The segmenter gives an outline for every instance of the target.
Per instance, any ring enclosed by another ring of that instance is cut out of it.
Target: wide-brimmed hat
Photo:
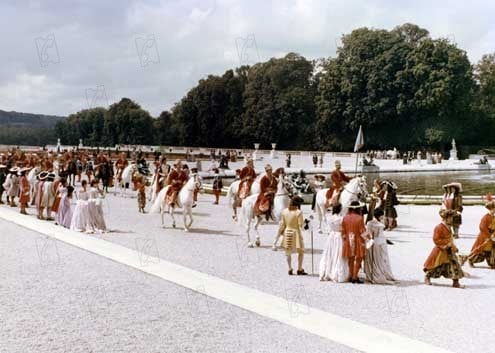
[[[454,187],[454,188],[458,189],[459,192],[462,192],[462,184],[458,182],[453,182],[446,184],[441,187],[445,190],[450,187]]]
[[[314,174],[314,179],[320,181],[325,181],[326,179],[326,177],[324,175],[320,174],[316,174],[315,176]]]
[[[45,180],[47,177],[49,173],[45,171],[40,172],[37,176],[37,178],[41,181]]]
[[[394,189],[397,189],[398,187],[395,183],[395,182],[388,180],[384,180],[380,182],[380,184],[381,186],[386,185],[390,186]]]
[[[352,201],[348,207],[350,209],[359,209],[363,207],[364,205],[364,203],[357,201]]]
[[[279,176],[285,174],[285,172],[284,168],[280,167],[281,168],[277,168],[273,173],[274,175],[278,177]]]
[[[487,193],[489,194],[485,195],[485,208],[489,209],[487,210],[491,210],[495,209],[495,201],[491,193]]]
[[[18,171],[19,175],[20,174],[27,171],[31,170],[31,168],[29,167],[22,167],[24,168],[20,168]]]
[[[304,203],[304,199],[302,197],[298,196],[294,196],[291,200],[291,204],[296,207],[298,207]]]
[[[1,164],[0,165],[0,169],[8,168],[7,167],[7,165]]]
[[[271,165],[270,164],[266,164],[265,166],[265,170],[272,170],[273,169]]]
[[[48,173],[47,178],[48,179],[55,179],[56,177],[57,176],[53,173]]]
[[[14,173],[18,172],[19,171],[19,167],[16,166],[12,167],[10,170],[9,168],[9,172]]]

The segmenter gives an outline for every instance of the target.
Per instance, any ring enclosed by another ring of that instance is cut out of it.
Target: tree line
[[[64,144],[77,144],[81,137],[85,145],[110,146],[117,144],[175,145],[222,147],[252,147],[256,141],[266,148],[275,142],[280,149],[351,150],[360,124],[365,131],[366,147],[372,149],[395,147],[402,149],[422,147],[444,148],[454,137],[459,144],[485,146],[492,145],[491,131],[495,131],[495,54],[486,55],[475,65],[471,64],[465,51],[445,38],[432,38],[427,30],[412,24],[405,24],[390,30],[360,28],[342,36],[342,42],[335,57],[311,60],[295,53],[256,64],[228,70],[222,75],[210,75],[202,80],[168,111],[163,111],[158,118],[154,118],[136,103],[126,97],[108,108],[97,108],[80,111],[57,123],[56,134]]]

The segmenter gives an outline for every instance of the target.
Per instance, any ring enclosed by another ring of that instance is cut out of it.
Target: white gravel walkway
[[[399,206],[399,230],[390,233],[390,237],[397,243],[389,248],[394,273],[401,282],[398,286],[385,286],[321,283],[316,277],[287,277],[283,252],[273,253],[269,247],[276,229],[275,225],[262,226],[262,249],[246,249],[246,240],[239,227],[233,223],[223,197],[220,206],[211,205],[212,195],[201,195],[199,204],[195,211],[195,222],[191,233],[160,227],[159,215],[137,214],[137,203],[135,199],[109,196],[106,201],[107,222],[114,231],[98,237],[135,249],[140,247],[144,238],[152,239],[146,251],[153,255],[215,276],[282,297],[290,293],[307,305],[385,330],[393,332],[457,352],[471,352],[488,351],[495,343],[495,339],[491,333],[494,325],[491,316],[492,293],[495,286],[495,273],[485,268],[467,270],[472,276],[462,282],[468,287],[462,291],[451,288],[449,281],[436,281],[434,286],[429,287],[422,284],[422,265],[432,247],[431,231],[438,220],[437,207],[423,206]],[[463,237],[457,244],[464,253],[469,249],[477,232],[477,224],[484,213],[483,207],[466,207],[464,214],[464,224],[460,231]],[[102,265],[92,269],[85,267],[69,271],[72,281],[80,282],[86,270],[96,276],[108,274]],[[287,331],[296,330],[268,321],[279,326],[280,332],[273,332],[260,342],[273,342],[269,337],[276,337],[280,341],[286,341]],[[315,235],[315,266],[316,270],[326,236]],[[341,346],[331,347],[326,340],[324,345],[309,351],[347,351]],[[323,340],[311,335],[302,335],[306,338],[301,346],[307,346]],[[122,271],[123,266],[112,264],[118,267],[118,271],[110,271],[106,281],[122,276],[113,272]],[[307,271],[311,270],[309,250],[304,264]],[[219,304],[227,307],[229,312],[239,310],[225,304]],[[188,322],[182,316],[172,313],[173,317]],[[2,271],[2,278],[13,271]],[[305,242],[309,247],[310,241],[307,233]],[[93,277],[88,283],[92,286],[96,281]],[[10,248],[9,243],[1,249]],[[81,262],[77,261],[74,266],[78,267]],[[212,319],[207,326],[214,325]],[[276,349],[271,352],[285,351]]]

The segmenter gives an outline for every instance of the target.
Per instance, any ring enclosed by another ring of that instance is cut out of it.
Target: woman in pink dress
[[[71,203],[74,189],[70,184],[66,189],[61,191],[62,196],[61,199],[56,221],[60,225],[66,228],[70,228],[71,225],[72,215]]]

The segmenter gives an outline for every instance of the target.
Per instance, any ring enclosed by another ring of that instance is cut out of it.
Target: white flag
[[[354,148],[354,152],[358,152],[364,145],[364,136],[362,130],[362,126],[360,125],[359,131],[356,139]]]

